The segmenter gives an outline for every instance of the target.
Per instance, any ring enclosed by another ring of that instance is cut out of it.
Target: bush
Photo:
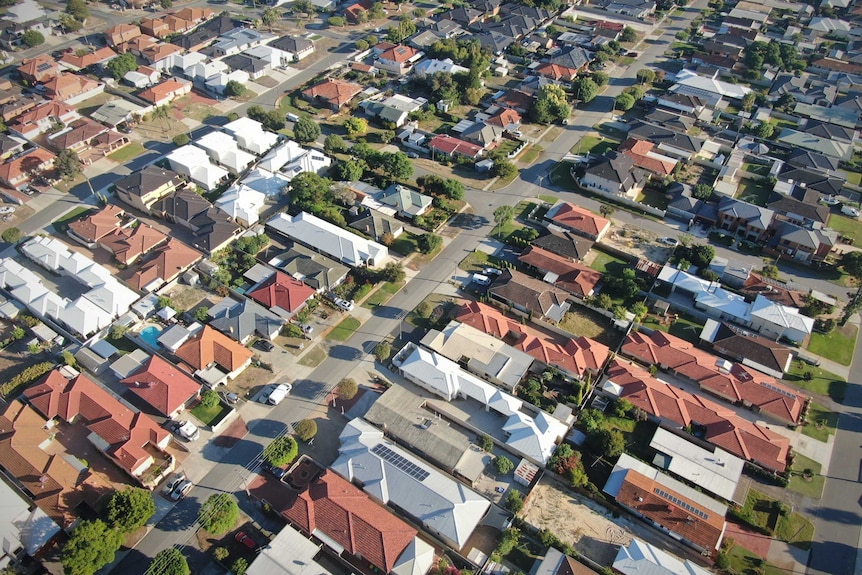
[[[123,535],[117,530],[108,527],[102,520],[97,519],[92,521],[84,521],[75,528],[62,550],[61,559],[65,575],[94,575],[99,569],[112,562],[123,541]]]
[[[353,378],[343,378],[338,385],[338,392],[340,397],[348,401],[354,398],[358,391],[358,384]]]
[[[718,569],[725,570],[730,567],[730,558],[726,552],[722,551],[716,556],[715,561],[715,565]]]
[[[248,562],[245,558],[241,557],[234,561],[231,567],[231,572],[235,575],[244,575],[248,567]]]
[[[441,237],[435,234],[427,233],[419,237],[417,241],[418,247],[422,253],[427,254],[434,252],[441,247],[443,242]]]
[[[54,364],[49,362],[43,362],[29,367],[16,374],[6,382],[0,385],[0,393],[4,398],[9,399],[16,393],[47,373],[54,367]]]
[[[219,535],[226,532],[234,527],[239,518],[239,508],[236,501],[233,496],[227,493],[218,493],[209,497],[206,502],[202,506],[198,517],[198,521],[204,530],[214,535]]]
[[[148,572],[154,575],[190,575],[190,569],[187,561],[180,550],[176,548],[170,547],[163,550],[156,554],[151,563]]]
[[[494,445],[493,439],[487,434],[484,434],[479,437],[479,444],[483,451],[490,453],[493,451]]]
[[[176,135],[172,140],[175,145],[179,147],[187,145],[190,141],[190,137],[185,133],[181,133]]]
[[[45,41],[44,35],[39,32],[35,30],[28,30],[23,33],[22,40],[26,46],[32,48],[43,44]]]
[[[505,502],[505,507],[510,511],[515,514],[519,513],[522,509],[524,505],[524,501],[523,497],[519,491],[512,489],[507,495]]]
[[[20,229],[16,227],[12,227],[5,230],[0,234],[0,238],[5,242],[10,243],[17,243],[20,239],[22,237],[22,233]]]
[[[494,461],[495,467],[498,473],[505,475],[513,471],[515,467],[513,462],[505,456],[497,456]]]
[[[382,341],[374,348],[374,354],[376,358],[379,362],[383,363],[387,361],[391,353],[391,344],[387,341]]]
[[[307,442],[313,438],[317,434],[318,428],[316,421],[312,419],[305,419],[295,424],[295,432],[300,439]]]
[[[296,441],[292,436],[284,435],[273,440],[264,450],[262,456],[265,461],[276,467],[283,467],[293,461],[298,456],[298,446]]]
[[[422,301],[415,309],[415,311],[418,316],[424,319],[430,317],[432,311],[432,307],[430,303],[426,301]]]
[[[214,558],[218,561],[223,561],[229,557],[229,551],[224,547],[215,547],[213,550],[213,554]]]
[[[200,397],[200,402],[202,406],[208,409],[212,409],[218,405],[220,401],[218,394],[214,390],[210,389],[203,392]]]

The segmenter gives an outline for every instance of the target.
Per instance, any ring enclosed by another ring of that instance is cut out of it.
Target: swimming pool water
[[[163,330],[155,326],[151,325],[144,328],[139,334],[141,338],[147,343],[154,348],[158,348],[158,340]]]

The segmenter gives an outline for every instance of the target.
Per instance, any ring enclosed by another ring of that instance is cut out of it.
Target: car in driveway
[[[305,323],[300,323],[302,324],[298,324],[298,326],[305,335],[311,334],[314,330],[313,326],[309,324]]]
[[[185,497],[192,488],[193,484],[191,480],[186,479],[179,484],[171,493],[170,496],[171,500],[177,501]]]
[[[354,307],[354,303],[351,299],[350,301],[340,298],[336,298],[334,301],[335,305],[344,311],[348,312],[353,311]]]
[[[174,475],[163,488],[163,493],[169,497],[175,489],[182,483],[186,480],[185,473],[179,472]]]
[[[270,405],[278,405],[290,392],[292,388],[291,384],[287,383],[280,383],[282,384],[273,385],[268,388],[261,397],[261,402]]]
[[[670,247],[677,247],[679,244],[679,240],[669,237],[662,237],[655,240],[660,244]]]
[[[15,208],[10,206],[0,206],[0,214],[11,214],[15,212]]]
[[[255,342],[255,347],[262,351],[267,352],[271,352],[275,347],[271,342],[265,339],[261,338]]]
[[[822,203],[829,206],[836,206],[841,203],[837,196],[833,195],[827,196],[821,196],[820,201]]]
[[[860,217],[860,210],[852,206],[846,205],[842,205],[841,209],[841,213],[848,216],[856,218]]]
[[[417,159],[420,157],[418,153],[414,152],[409,152],[406,154],[408,158],[413,159]]]
[[[282,479],[286,473],[285,469],[273,465],[267,461],[263,461],[261,464],[261,469],[265,472],[273,476],[278,479]]]
[[[494,276],[498,276],[502,275],[502,270],[498,269],[499,268],[487,267],[489,268],[484,268],[483,272],[483,275],[489,276],[494,275]]]
[[[245,546],[249,549],[253,550],[257,548],[257,544],[249,535],[242,531],[236,533],[234,538],[237,542]]]
[[[188,441],[196,441],[199,437],[199,429],[192,422],[185,420],[172,422],[171,426],[171,430]]]

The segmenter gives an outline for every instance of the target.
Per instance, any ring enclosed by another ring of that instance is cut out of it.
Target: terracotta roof
[[[52,148],[61,150],[68,148],[72,148],[80,144],[89,146],[94,139],[100,135],[109,131],[108,127],[87,118],[80,118],[68,126],[69,130],[61,133],[49,139]]]
[[[277,272],[248,294],[249,297],[268,308],[278,307],[290,313],[296,312],[310,298],[314,296],[315,290],[301,281],[293,278],[281,272]]]
[[[582,336],[574,339],[548,335],[538,330],[507,317],[503,312],[491,306],[477,302],[470,302],[462,306],[456,316],[456,320],[499,338],[509,345],[527,353],[547,365],[554,365],[579,377],[583,376],[589,371],[597,373],[609,357],[610,351],[608,347],[589,338]]]
[[[632,331],[623,342],[621,353],[650,365],[656,364],[684,376],[697,383],[704,390],[734,403],[754,406],[759,410],[787,423],[798,423],[807,398],[769,376],[751,368],[724,360],[697,348],[693,344],[657,329],[651,334]]]
[[[440,134],[431,139],[428,145],[432,150],[436,150],[448,155],[459,154],[472,158],[476,157],[482,152],[483,148],[475,144],[444,134]]]
[[[158,39],[148,35],[142,34],[118,46],[118,50],[124,53],[133,52],[141,53],[148,48],[158,43]]]
[[[322,82],[308,88],[302,92],[304,96],[314,99],[318,99],[340,107],[348,103],[354,97],[362,91],[361,85],[332,78],[328,78]]]
[[[397,45],[380,53],[379,59],[396,62],[397,63],[404,63],[408,61],[420,52],[411,46],[401,45]]]
[[[66,73],[62,73],[45,83],[46,95],[49,99],[56,100],[65,101],[77,96],[84,94],[99,87],[101,83],[76,74]]]
[[[97,50],[92,51],[80,56],[73,52],[64,54],[59,61],[77,69],[83,69],[113,57],[117,54],[111,47],[105,46]]]
[[[512,303],[540,316],[544,316],[555,306],[562,306],[567,300],[570,294],[542,281],[515,270],[507,269],[502,272],[489,289],[489,293],[495,297]]]
[[[116,45],[126,42],[140,35],[141,31],[139,27],[133,24],[122,23],[104,30],[104,34],[109,43]]]
[[[173,44],[163,43],[155,44],[147,47],[141,51],[141,56],[153,63],[157,62],[166,58],[173,54],[184,51],[180,47]]]
[[[360,489],[332,472],[321,469],[315,464],[303,458],[295,466],[293,472],[300,466],[313,467],[312,473],[321,474],[299,492],[287,483],[260,480],[251,486],[250,490],[253,495],[268,502],[294,525],[306,533],[320,532],[344,548],[348,554],[359,557],[384,573],[391,572],[398,558],[417,535],[417,531],[385,508],[376,503]]]
[[[801,291],[788,289],[780,282],[766,278],[752,271],[744,283],[741,291],[748,297],[753,298],[760,295],[776,303],[790,307],[795,307],[800,308],[805,307],[807,294]]]
[[[570,81],[578,75],[578,71],[579,70],[551,63],[545,63],[535,69],[535,72],[540,75],[557,80],[565,80]]]
[[[196,335],[181,346],[176,352],[176,356],[192,367],[197,370],[206,368],[214,363],[218,365],[229,372],[237,370],[253,356],[252,352],[240,344],[209,326],[205,326]]]
[[[631,138],[623,142],[617,150],[634,159],[634,165],[641,168],[662,176],[670,175],[676,167],[675,163],[663,160],[647,155],[654,150],[655,144],[649,141]]]
[[[606,371],[607,380],[622,388],[618,396],[658,418],[675,423],[680,427],[695,426],[701,431],[703,439],[739,457],[759,464],[771,470],[783,472],[786,468],[790,446],[788,439],[766,428],[750,422],[738,416],[732,409],[657,380],[644,369],[614,358]]]
[[[184,372],[158,355],[153,355],[137,372],[121,381],[128,386],[131,391],[156,409],[162,414],[169,417],[176,411],[184,406],[190,399],[198,394],[201,386]]]
[[[514,110],[506,108],[502,109],[486,120],[486,124],[495,125],[504,128],[512,124],[520,124],[522,120],[521,114]]]
[[[140,291],[152,282],[158,279],[168,282],[175,278],[202,257],[200,253],[175,238],[170,238],[167,244],[157,248],[153,256],[147,259],[127,282]]]
[[[138,97],[153,103],[157,102],[177,92],[185,89],[188,84],[172,78],[144,90],[138,94]]]
[[[556,210],[553,216],[552,221],[557,224],[582,233],[592,237],[596,237],[605,231],[609,225],[609,220],[595,214],[585,209],[570,203],[563,203]]]
[[[7,182],[11,182],[34,170],[38,170],[41,165],[47,163],[52,163],[56,156],[50,152],[41,148],[35,148],[30,152],[0,165],[0,179]]]
[[[596,23],[595,28],[602,28],[622,32],[625,26],[622,22],[603,21],[603,20]]]
[[[569,556],[565,555],[562,560],[555,574],[556,575],[597,575],[599,573]]]
[[[619,503],[636,511],[640,514],[706,550],[712,551],[718,548],[724,535],[725,517],[714,511],[706,509],[697,503],[632,469],[628,469],[616,498]]]
[[[85,218],[73,222],[68,225],[69,229],[82,238],[89,242],[95,242],[119,228],[122,222],[120,218],[125,212],[123,209],[113,205],[106,205],[104,208],[96,212]]]
[[[555,254],[542,248],[531,245],[519,256],[519,261],[527,265],[531,266],[544,273],[549,272],[557,276],[555,280],[550,283],[578,296],[585,297],[591,295],[597,284],[601,281],[603,274],[586,266]]]
[[[72,107],[62,102],[56,101],[48,101],[38,105],[19,115],[10,123],[10,128],[20,132],[25,133],[35,126],[41,121],[50,118],[61,122],[61,118],[71,118],[78,117],[76,110]]]
[[[40,82],[55,76],[60,72],[58,64],[50,54],[41,54],[33,58],[23,60],[21,65],[17,69],[23,78],[33,80]]]
[[[175,11],[173,15],[191,22],[201,22],[210,19],[215,16],[215,11],[209,8],[203,8],[187,7]]]
[[[59,370],[53,370],[41,382],[25,391],[25,397],[35,409],[48,419],[58,417],[68,423],[80,417],[89,430],[97,435],[108,444],[107,453],[115,458],[120,466],[130,473],[152,457],[145,447],[149,444],[159,444],[170,435],[146,415],[129,409],[94,382],[82,374],[68,380]]]
[[[140,21],[140,26],[143,33],[159,38],[163,38],[171,33],[170,29],[166,21],[161,18],[145,18]]]
[[[530,94],[520,90],[513,89],[509,89],[502,95],[494,100],[497,104],[511,108],[515,108],[528,111],[536,101],[536,98]]]
[[[120,263],[128,265],[157,246],[168,240],[168,236],[148,225],[142,225],[119,229],[101,239],[100,244],[109,249]]]

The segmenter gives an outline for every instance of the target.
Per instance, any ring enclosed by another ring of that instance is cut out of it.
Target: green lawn
[[[847,382],[839,376],[815,366],[809,365],[799,360],[791,362],[791,368],[785,375],[784,380],[794,385],[807,391],[829,397],[838,402],[843,402],[847,385]],[[810,372],[813,378],[807,382],[804,377],[805,372]]]
[[[594,132],[591,132],[584,135],[577,145],[573,146],[570,151],[572,154],[584,155],[588,153],[599,155],[609,150],[613,150],[619,145],[618,141],[613,140]]]
[[[747,179],[743,179],[736,194],[735,198],[760,206],[765,206],[768,198],[772,191],[766,182]]]
[[[835,230],[840,234],[846,237],[851,238],[856,242],[862,242],[862,223],[858,220],[847,217],[843,215],[833,213],[828,220],[828,227]]]
[[[352,317],[348,317],[343,320],[328,334],[327,338],[336,341],[345,341],[350,338],[355,331],[360,327],[361,323],[357,318]]]
[[[537,160],[540,154],[544,150],[541,146],[534,144],[527,149],[518,159],[518,161],[527,164],[531,164]]]
[[[308,367],[316,367],[325,360],[328,356],[327,352],[322,345],[318,345],[313,348],[304,354],[298,363],[301,365]]]
[[[769,173],[770,169],[769,165],[758,164],[748,163],[743,163],[742,170],[757,175],[766,177]]]
[[[539,199],[544,202],[552,205],[556,203],[558,199],[554,196],[548,195],[539,195]]]
[[[844,171],[844,174],[846,178],[847,182],[859,186],[862,182],[862,173],[858,172]]]
[[[495,151],[506,155],[513,152],[517,148],[519,144],[517,141],[509,139],[503,139],[498,147]]]
[[[628,266],[627,262],[597,248],[593,248],[592,253],[595,253],[595,258],[592,262],[589,267],[604,274],[613,271],[618,271]]]
[[[415,309],[410,311],[405,319],[407,323],[421,330],[426,330],[445,326],[448,322],[448,317],[454,308],[453,298],[447,295],[435,293],[432,293],[424,298],[423,302],[427,302],[430,309],[429,315],[423,317],[417,313]]]
[[[362,307],[369,309],[373,309],[384,304],[393,296],[405,285],[404,281],[396,283],[385,282],[363,302]]]
[[[739,545],[734,544],[727,553],[730,560],[730,570],[727,572],[742,575],[787,575],[786,571],[767,563],[761,558]]]
[[[812,353],[829,359],[846,366],[851,365],[857,334],[857,327],[853,325],[847,325],[841,328],[836,328],[828,334],[812,333],[807,350]]]
[[[571,174],[572,163],[568,162],[560,162],[551,170],[550,179],[551,183],[568,190],[578,190],[574,179]]]
[[[835,433],[838,420],[838,414],[817,403],[812,401],[806,418],[806,424],[802,428],[802,433],[817,440],[825,442],[828,440],[828,436]]]
[[[391,250],[405,256],[409,255],[415,252],[419,251],[416,236],[408,232],[404,232],[398,237],[392,245]]]
[[[804,549],[808,549],[814,534],[814,528],[812,523],[798,513],[790,513],[788,508],[786,514],[779,514],[775,506],[777,501],[754,489],[750,489],[746,501],[739,513],[743,521],[764,532],[772,532],[776,538]]]
[[[108,158],[119,163],[124,163],[138,156],[144,152],[145,148],[139,143],[133,142],[108,155]]]
[[[699,343],[699,336],[704,326],[693,319],[680,315],[671,325],[662,324],[658,322],[656,317],[652,315],[648,315],[643,324],[646,327],[663,331],[692,343],[696,344]]]
[[[66,232],[68,228],[68,224],[74,221],[82,218],[94,210],[92,208],[85,206],[81,206],[73,209],[69,212],[53,222],[52,223],[55,230],[59,232]]]
[[[665,193],[649,188],[643,190],[635,200],[639,202],[662,210],[666,210],[670,201]]]
[[[220,402],[210,409],[200,403],[190,410],[191,414],[205,426],[210,426],[219,421],[230,411],[230,407],[226,406]]]
[[[797,453],[795,455],[793,464],[791,469],[792,473],[787,489],[815,499],[821,499],[825,479],[820,473],[821,469],[821,465],[817,462],[802,455]],[[807,468],[814,473],[810,479],[803,478],[802,474]]]
[[[633,419],[629,418],[612,416],[606,416],[603,421],[602,428],[609,430],[616,429],[626,433],[633,433],[637,422]]]

